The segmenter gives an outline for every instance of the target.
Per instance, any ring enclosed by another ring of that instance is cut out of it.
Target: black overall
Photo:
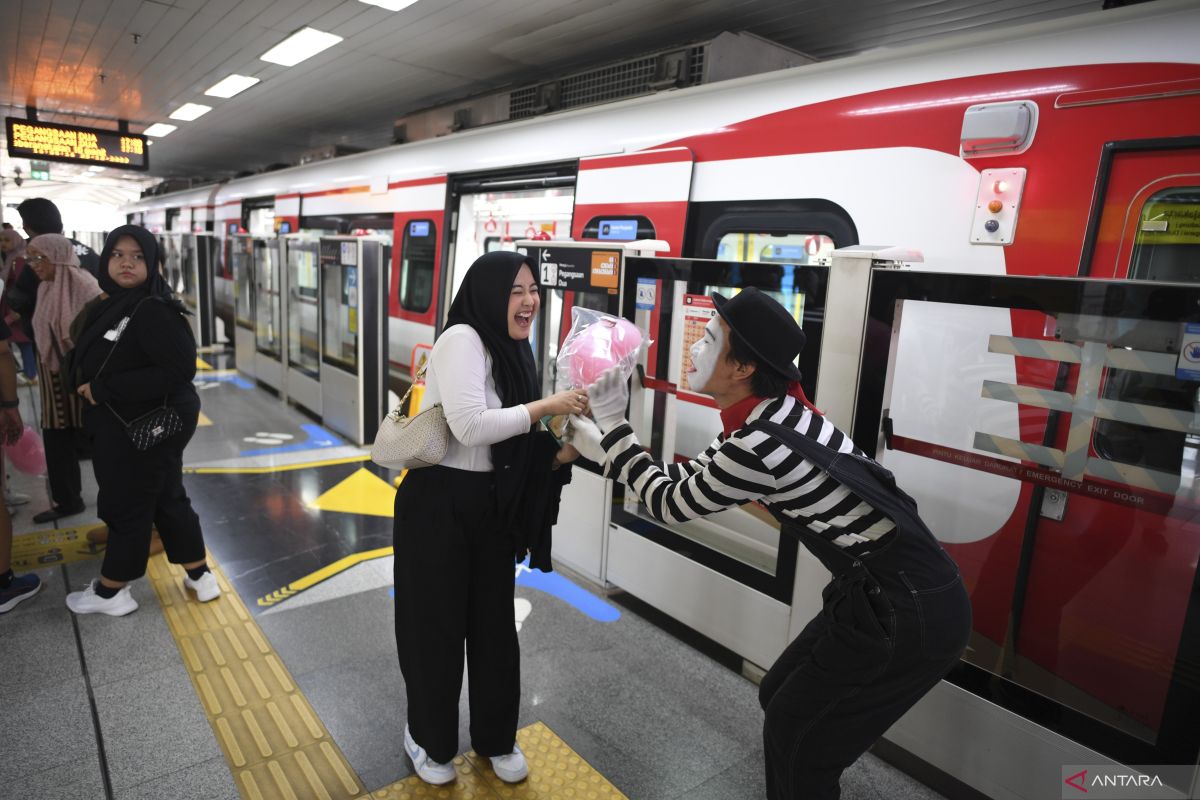
[[[783,652],[760,683],[760,702],[765,712],[764,743],[768,800],[835,800],[840,796],[839,776],[959,661],[972,630],[970,602],[956,565],[918,516],[915,502],[897,487],[891,473],[870,459],[836,452],[795,430],[761,419],[750,425],[775,437],[893,520],[897,528],[873,551],[853,556],[796,520],[781,519],[785,532],[792,534],[830,570],[833,579],[823,590],[823,609]]]

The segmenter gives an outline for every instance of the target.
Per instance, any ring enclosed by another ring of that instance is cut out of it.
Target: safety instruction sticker
[[[646,277],[639,277],[637,281],[636,296],[636,308],[642,310],[653,310],[656,304],[657,284],[657,279]]]
[[[1193,381],[1200,380],[1200,323],[1185,323],[1179,356],[1177,362],[1176,377],[1181,380],[1189,380]]]
[[[682,345],[681,372],[677,388],[689,391],[688,376],[691,370],[691,346],[703,337],[705,328],[710,320],[716,316],[717,312],[711,296],[686,293],[683,298],[683,317],[684,321]]]

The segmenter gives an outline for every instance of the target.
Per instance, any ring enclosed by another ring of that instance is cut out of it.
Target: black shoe
[[[70,516],[82,513],[87,508],[83,503],[78,506],[73,508],[65,508],[60,505],[34,515],[32,521],[39,524],[56,521],[61,518]]]

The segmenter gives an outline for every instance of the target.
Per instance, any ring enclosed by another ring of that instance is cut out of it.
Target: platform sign
[[[617,249],[557,247],[552,245],[539,251],[540,275],[542,286],[577,291],[616,294],[619,287],[621,257],[622,251]]]
[[[144,171],[148,169],[148,150],[146,136],[111,130],[28,121],[20,118],[5,117],[9,157],[103,166],[112,168]]]

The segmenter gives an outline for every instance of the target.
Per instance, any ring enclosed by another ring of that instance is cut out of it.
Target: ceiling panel
[[[0,100],[7,114],[22,114],[26,103],[34,103],[45,119],[104,125],[103,120],[127,119],[135,132],[164,119],[183,102],[202,102],[214,110],[155,143],[150,160],[155,174],[220,176],[296,158],[303,150],[328,143],[387,144],[395,118],[423,107],[711,37],[725,30],[746,30],[823,60],[882,46],[905,44],[955,32],[1048,19],[1098,8],[1100,0],[754,0],[423,0],[397,14],[354,0],[2,0],[13,7],[0,31]],[[261,61],[260,54],[306,24],[345,37],[345,41],[291,69]],[[207,98],[202,90],[235,71],[262,79],[259,85],[232,99]]]

